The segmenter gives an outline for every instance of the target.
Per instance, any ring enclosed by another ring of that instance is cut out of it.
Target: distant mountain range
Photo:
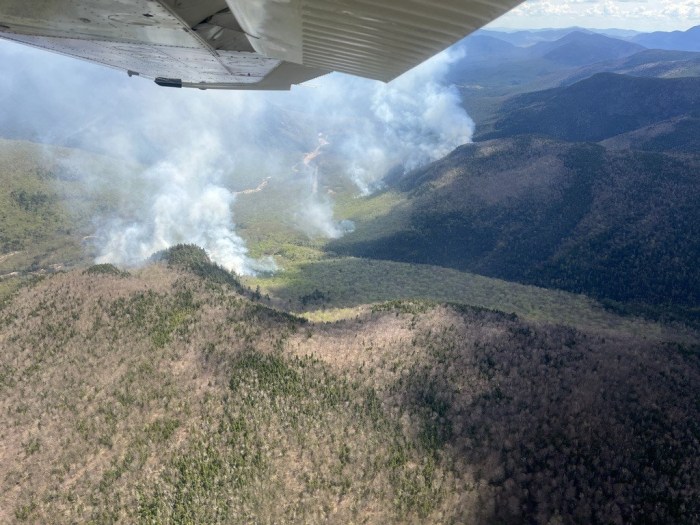
[[[543,42],[533,45],[529,50],[531,54],[567,66],[580,66],[602,61],[623,58],[644,50],[643,46],[599,34],[574,31],[553,42]]]
[[[575,32],[590,34],[598,34],[635,43],[647,48],[660,49],[694,51],[700,51],[700,26],[695,26],[685,31],[673,31],[669,32],[661,31],[646,33],[631,30],[615,29],[589,29],[575,26],[566,28],[512,31],[502,30],[480,30],[475,34],[497,38],[518,47],[528,47],[543,42],[553,42]]]
[[[518,47],[526,47],[541,42],[554,41],[559,39],[574,31],[592,33],[591,30],[580,27],[570,27],[568,28],[529,30],[514,31],[496,30],[479,30],[477,34],[485,35],[497,38]]]
[[[452,65],[448,78],[461,91],[464,105],[476,123],[478,133],[484,133],[483,126],[492,125],[496,115],[511,98],[516,95],[567,86],[603,72],[658,78],[676,78],[700,75],[700,53],[689,51],[646,49],[637,43],[576,28],[554,32],[558,39],[543,39],[529,46],[518,46],[508,41],[512,35],[493,31],[480,31],[458,44],[464,56]],[[692,36],[696,32],[692,29],[683,34]]]
[[[519,46],[502,39],[490,32],[485,34],[478,34],[464,40],[459,47],[465,54],[462,63],[482,62],[497,58],[501,60],[525,60],[542,59],[566,66],[579,66],[601,61],[625,57],[644,50],[644,46],[599,34],[583,31],[572,31],[553,41],[541,41],[527,47]]]
[[[700,26],[696,26],[684,31],[662,32],[645,33],[637,35],[631,38],[631,41],[648,48],[691,51],[700,51]]]

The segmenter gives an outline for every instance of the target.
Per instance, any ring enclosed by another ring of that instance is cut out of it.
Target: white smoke
[[[307,189],[301,203],[301,209],[295,214],[296,225],[311,238],[320,237],[334,239],[342,237],[346,233],[353,231],[355,227],[351,220],[335,221],[333,211],[333,202],[327,192],[323,195],[319,190],[319,168],[317,160],[323,153],[322,149],[330,144],[323,135],[319,133],[318,144],[314,150],[305,154],[302,163],[295,171],[299,172],[305,176]]]
[[[233,192],[219,183],[223,173],[221,165],[213,165],[210,159],[218,163],[222,162],[220,147],[216,138],[205,134],[202,139],[187,152],[180,152],[172,159],[157,163],[145,172],[143,176],[156,191],[142,203],[141,208],[128,219],[120,216],[109,219],[102,227],[100,234],[102,248],[95,262],[131,266],[140,264],[154,253],[180,243],[196,244],[204,249],[213,261],[238,274],[254,274],[260,271],[272,271],[276,269],[273,260],[258,261],[248,257],[244,242],[235,232],[232,211],[235,196]]]
[[[405,171],[413,169],[444,156],[457,147],[471,141],[474,124],[462,106],[459,93],[456,87],[443,83],[451,64],[460,58],[459,52],[447,50],[427,61],[388,84],[337,75],[324,76],[318,83],[322,105],[331,107],[329,128],[337,128],[339,123],[346,123],[346,128],[339,131],[337,137],[332,137],[346,166],[346,174],[355,184],[362,195],[371,194],[381,183],[381,178],[394,168],[399,167]]]
[[[94,65],[2,42],[0,46],[0,62],[8,73],[0,81],[0,100],[13,99],[0,115],[0,134],[89,150],[109,155],[124,163],[145,165],[146,169],[124,171],[116,200],[129,205],[96,218],[97,238],[101,240],[99,261],[127,265],[138,264],[156,251],[181,242],[195,243],[205,248],[213,260],[240,274],[272,269],[271,260],[255,261],[248,256],[245,244],[235,229],[235,191],[255,186],[269,176],[270,187],[301,176],[308,181],[303,192],[288,197],[297,201],[288,222],[313,237],[336,238],[352,230],[352,223],[335,220],[329,181],[343,177],[354,184],[359,194],[367,195],[381,186],[383,177],[392,169],[408,170],[439,158],[470,139],[474,125],[462,107],[457,89],[442,83],[451,64],[457,57],[446,51],[388,84],[334,73],[283,93],[173,90]],[[320,135],[331,143],[318,152],[333,162],[321,163],[314,159],[295,172],[293,165],[317,144]],[[44,82],[48,70],[55,78],[49,85]],[[84,179],[89,192],[94,173]]]

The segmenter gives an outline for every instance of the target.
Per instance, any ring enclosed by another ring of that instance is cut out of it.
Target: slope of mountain
[[[457,85],[462,93],[464,104],[479,128],[483,123],[490,122],[502,104],[514,95],[570,85],[601,72],[607,72],[646,77],[671,78],[690,76],[700,76],[700,54],[691,52],[656,50],[642,50],[621,39],[609,39],[602,35],[571,32],[563,38],[527,48],[493,46],[486,50],[489,60],[459,60],[450,67],[449,79]],[[471,39],[479,39],[480,32],[465,39],[460,45],[469,48]],[[476,45],[474,57],[480,46]],[[498,35],[494,31],[487,35]]]
[[[592,29],[591,31],[608,36],[615,38],[628,40],[642,33],[641,31],[626,29],[612,28],[607,29]]]
[[[557,40],[573,32],[591,33],[593,31],[580,27],[571,27],[567,28],[531,30],[511,31],[488,30],[484,29],[479,30],[476,34],[491,36],[512,44],[519,47],[529,47],[540,42],[548,42]]]
[[[681,159],[661,154],[630,151],[609,151],[598,145],[563,142],[528,136],[464,145],[441,161],[387,183],[408,195],[407,204],[367,224],[359,225],[355,232],[329,245],[336,252],[374,258],[427,263],[463,269],[486,275],[563,289],[621,301],[682,305],[692,311],[700,302],[700,270],[695,263],[700,252],[700,224],[697,213],[700,208],[700,180],[697,176],[698,164],[696,157]]]
[[[644,50],[643,46],[618,39],[599,34],[574,31],[555,41],[538,43],[527,50],[533,56],[538,56],[565,66],[580,66],[602,61],[626,57]]]
[[[90,261],[90,247],[87,237],[94,233],[93,221],[96,210],[109,210],[119,203],[113,188],[119,184],[122,163],[116,163],[110,158],[79,151],[26,142],[0,139],[0,253],[0,276],[9,273],[69,266]],[[84,173],[75,170],[78,165],[84,167]],[[99,172],[100,177],[91,175]]]
[[[528,57],[528,52],[526,49],[513,45],[498,38],[483,34],[477,33],[459,43],[456,48],[465,55],[451,67],[455,69],[460,69],[467,66],[467,64],[485,62],[492,60],[510,60]]]
[[[638,334],[654,340],[686,340],[683,332],[637,318],[617,315],[590,298],[553,290],[517,284],[442,267],[343,257],[327,257],[323,250],[326,240],[310,238],[290,223],[295,209],[291,196],[300,190],[292,182],[273,179],[259,191],[239,193],[233,212],[237,221],[237,232],[244,238],[253,258],[274,255],[280,269],[276,274],[245,278],[252,288],[258,288],[279,307],[301,312],[341,309],[336,315],[352,314],[350,309],[370,302],[420,298],[439,301],[461,302],[518,314],[526,318],[582,327],[604,333]],[[0,237],[4,240],[0,252],[0,303],[26,282],[68,268],[90,264],[104,241],[100,226],[105,220],[95,220],[94,214],[109,216],[117,205],[124,212],[141,209],[138,199],[152,191],[146,180],[140,187],[132,176],[126,177],[132,192],[115,191],[115,184],[125,185],[125,170],[143,168],[126,166],[113,160],[77,151],[18,141],[3,141],[0,145],[3,186],[0,190]],[[337,195],[336,214],[359,224],[386,213],[405,198],[394,193],[389,199],[357,199],[353,187],[344,187],[337,177],[322,182]]]
[[[634,36],[631,41],[649,48],[691,51],[700,51],[700,26],[696,26],[684,31],[658,32],[646,33]]]
[[[641,77],[669,78],[688,77],[700,77],[700,53],[694,52],[649,49],[622,59],[597,63],[568,72],[560,80],[561,86],[569,85],[585,79],[597,73],[608,72]]]
[[[619,149],[633,149],[649,151],[695,154],[700,150],[700,119],[696,117],[684,116],[656,123],[601,141],[605,147]]]
[[[399,302],[380,304],[351,319],[331,324],[312,324],[257,303],[193,247],[177,247],[165,256],[171,267],[156,263],[130,276],[107,265],[52,276],[18,293],[0,315],[0,472],[0,521],[4,523],[228,523],[241,521],[287,523],[506,523],[563,521],[636,522],[654,516],[659,522],[676,523],[700,514],[698,427],[700,406],[687,400],[700,397],[698,347],[656,344],[637,339],[601,337],[561,327],[526,323],[512,316],[464,307]]]
[[[504,104],[495,116],[492,124],[481,127],[477,138],[481,140],[530,133],[535,133],[570,141],[598,141],[660,121],[685,115],[694,115],[700,107],[700,77],[664,79],[635,77],[608,73],[600,73],[569,86],[515,96]]]

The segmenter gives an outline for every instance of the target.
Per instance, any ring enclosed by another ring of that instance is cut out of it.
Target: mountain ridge
[[[605,72],[596,74],[569,86],[515,96],[506,102],[493,119],[492,132],[482,127],[474,140],[483,140],[529,133],[538,133],[568,141],[598,141],[645,126],[657,121],[688,114],[694,115],[700,107],[700,77],[688,77],[663,79],[638,77]]]
[[[690,51],[700,51],[700,26],[694,26],[685,31],[661,32],[663,31],[642,34],[632,37],[631,41],[643,45],[648,48],[667,49]]]
[[[572,143],[526,135],[480,142],[460,147],[443,160],[387,183],[409,196],[408,204],[396,212],[406,216],[400,230],[391,228],[392,215],[381,218],[330,244],[330,249],[342,254],[437,264],[546,287],[553,287],[619,301],[684,305],[691,310],[700,300],[700,273],[693,269],[695,254],[700,253],[700,236],[695,219],[700,197],[700,183],[694,175],[698,162],[697,157],[681,158],[657,153],[611,150],[595,144]]]
[[[68,523],[83,521],[144,524],[156,522],[228,523],[240,519],[314,523],[361,520],[371,523],[509,522],[574,517],[591,521],[634,520],[651,513],[668,522],[698,513],[697,444],[692,438],[700,407],[684,400],[700,386],[699,348],[598,335],[541,323],[524,323],[515,316],[458,305],[431,305],[416,301],[383,302],[350,319],[332,323],[311,323],[251,300],[214,275],[190,273],[209,264],[195,248],[128,274],[103,266],[53,275],[20,291],[2,309],[0,320],[0,430],[4,444],[0,452],[0,521]]]

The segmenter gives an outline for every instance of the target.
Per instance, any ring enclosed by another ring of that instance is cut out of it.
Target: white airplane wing
[[[285,89],[333,70],[384,81],[393,79],[519,4],[523,0],[0,0],[0,37],[17,42],[102,64],[155,80],[159,85],[208,89]]]

